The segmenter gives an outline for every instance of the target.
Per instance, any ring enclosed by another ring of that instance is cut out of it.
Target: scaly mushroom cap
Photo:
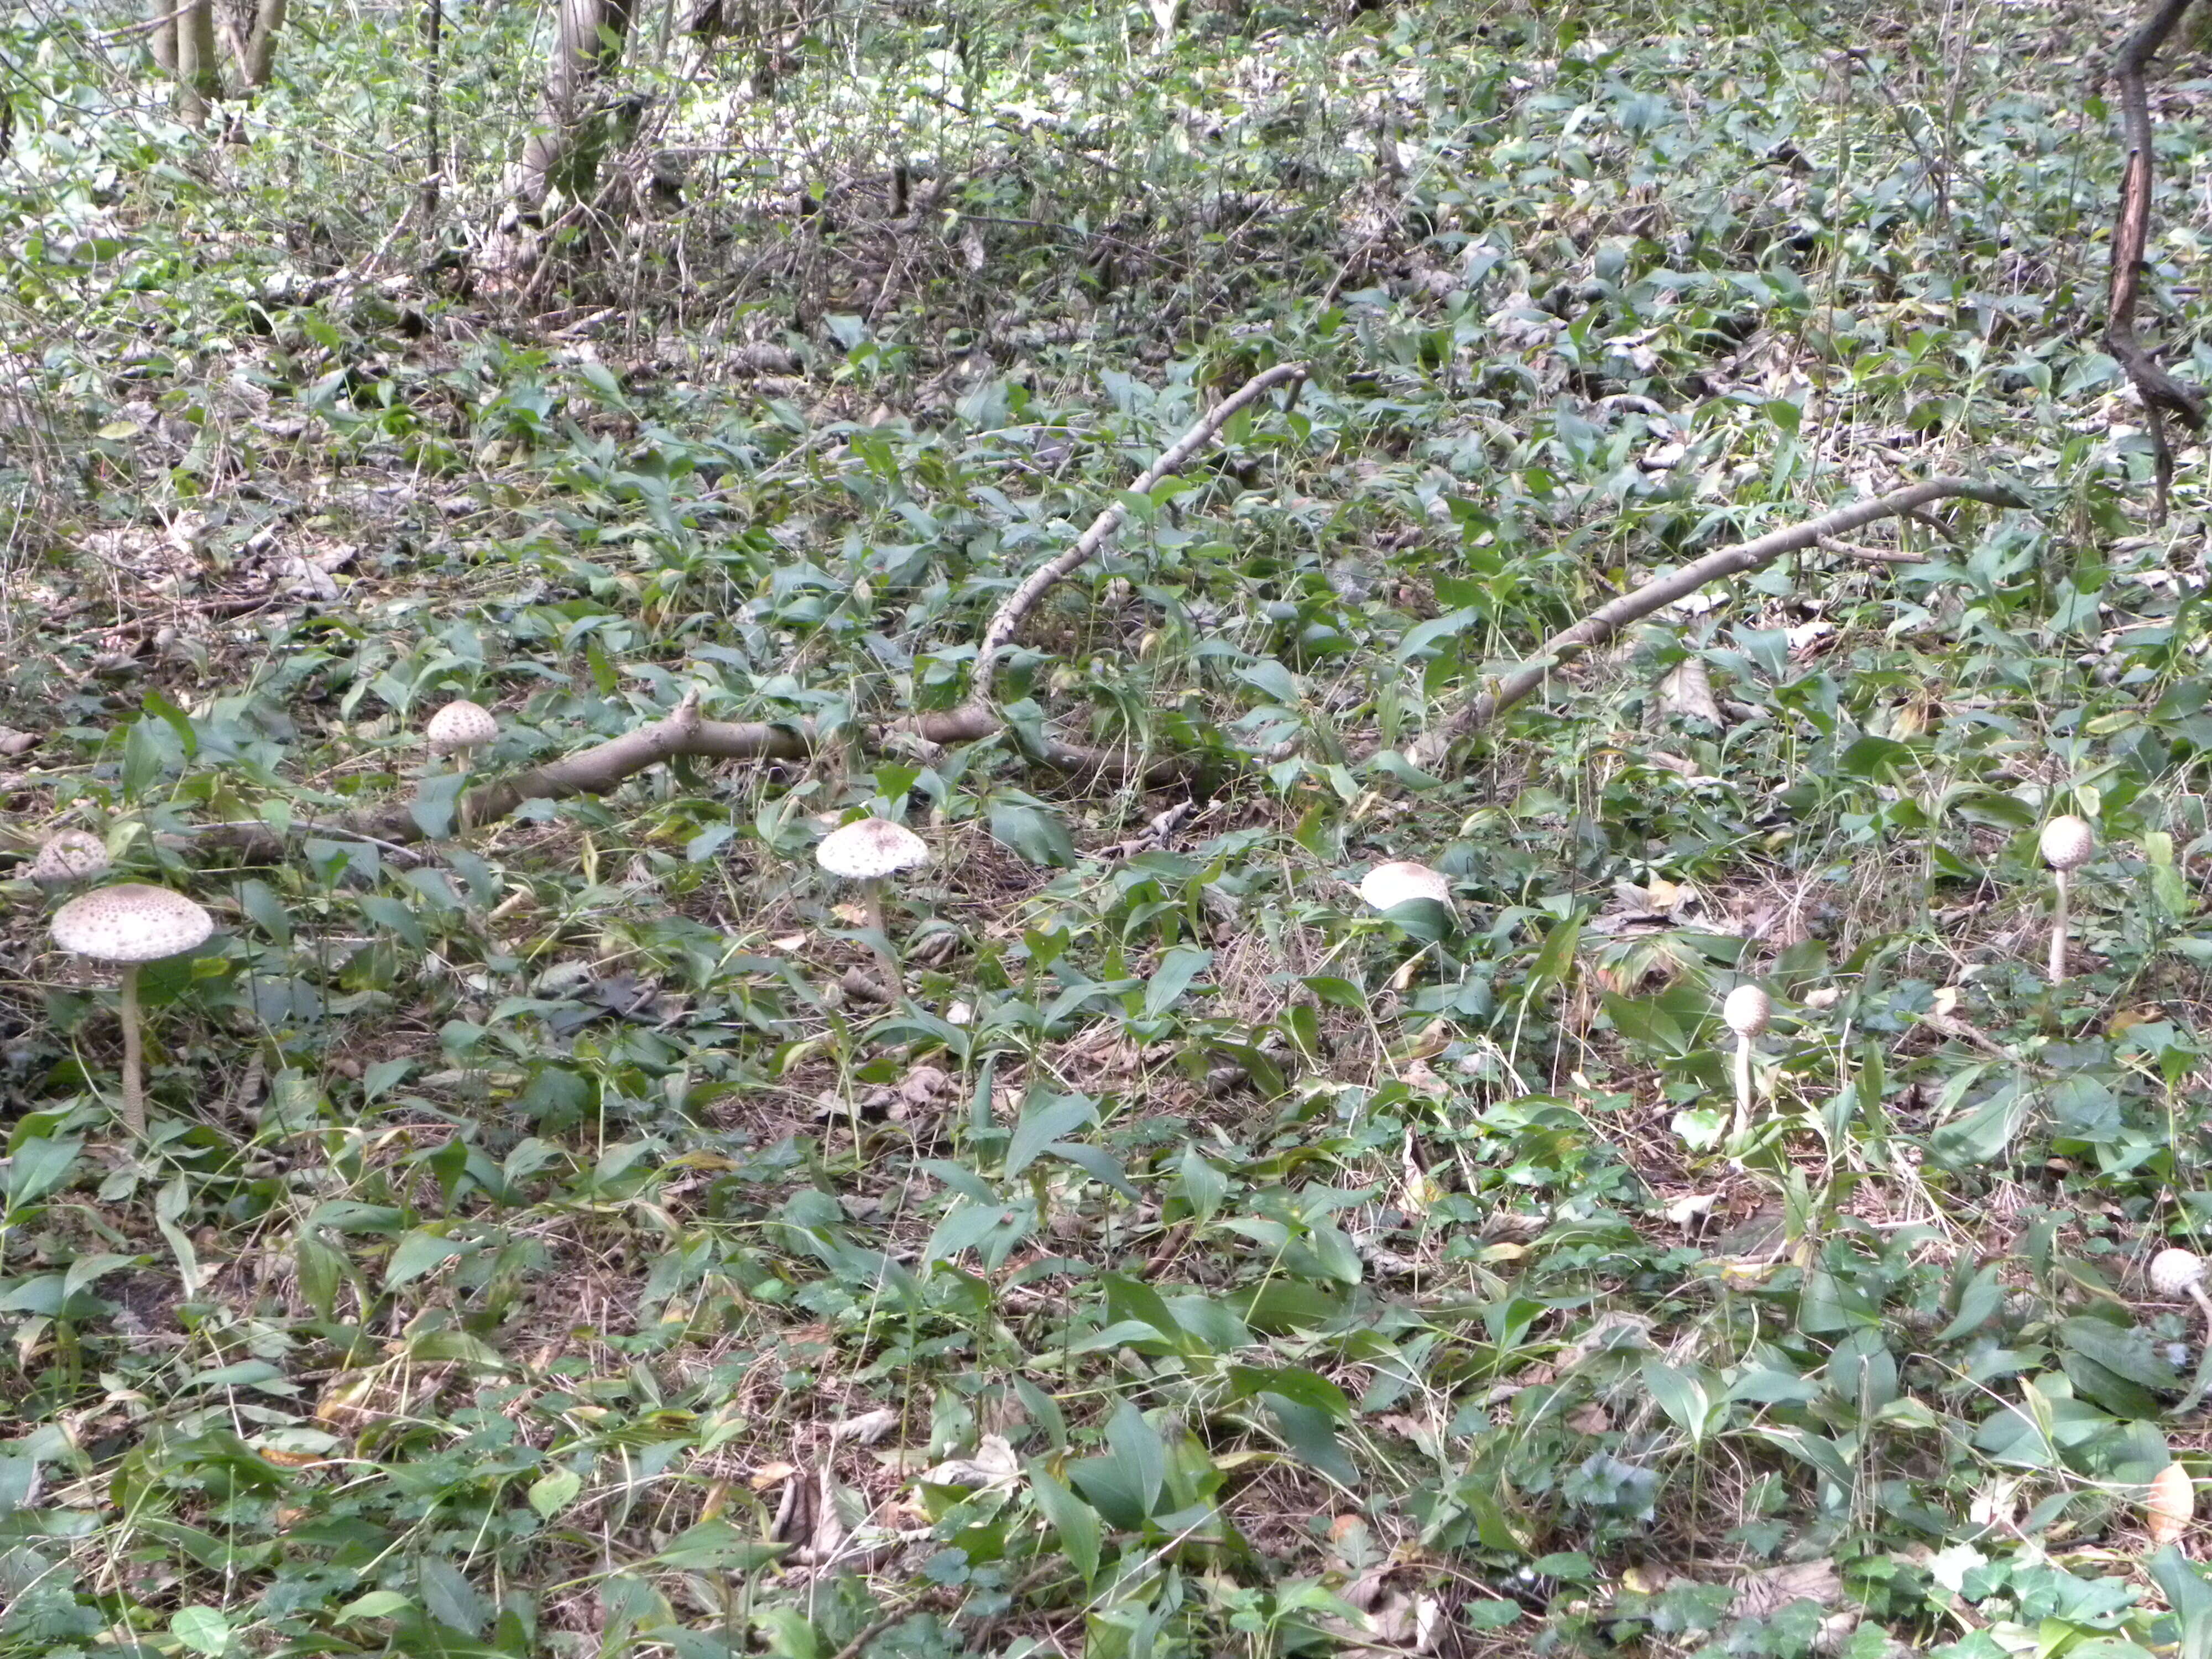
[[[1764,1031],[1769,1024],[1771,1010],[1771,1001],[1766,993],[1757,985],[1745,984],[1733,988],[1723,1001],[1723,1018],[1731,1030],[1741,1036],[1754,1036]]]
[[[111,859],[102,839],[81,829],[61,830],[44,842],[27,872],[31,878],[40,883],[63,884],[97,877],[110,868]]]
[[[491,742],[499,733],[496,720],[488,710],[471,701],[464,699],[453,701],[438,710],[425,726],[425,738],[433,753],[441,757],[471,750]]]
[[[1376,866],[1358,884],[1362,899],[1378,910],[1388,911],[1402,903],[1426,899],[1451,908],[1452,902],[1449,882],[1441,873],[1416,861],[1395,860]]]
[[[849,878],[875,878],[920,865],[928,858],[927,844],[915,833],[892,820],[870,817],[844,824],[824,837],[817,848],[817,862],[829,873]]]
[[[52,933],[58,945],[73,954],[106,962],[135,963],[172,957],[191,950],[208,939],[214,927],[211,915],[191,900],[168,890],[143,884],[125,884],[94,890],[64,904],[52,921]]]
[[[2039,848],[2046,863],[2055,869],[2069,872],[2087,862],[2094,848],[2094,836],[2091,826],[2080,817],[2067,815],[2052,819],[2041,832]]]
[[[2154,1292],[2162,1298],[2171,1298],[2185,1292],[2203,1276],[2205,1264],[2202,1257],[2185,1249],[2172,1246],[2155,1254],[2148,1267],[2148,1280]]]

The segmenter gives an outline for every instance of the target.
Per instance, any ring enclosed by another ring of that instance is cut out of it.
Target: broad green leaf
[[[1693,1444],[1702,1443],[1708,1426],[1711,1401],[1705,1383],[1689,1370],[1674,1367],[1653,1357],[1644,1361],[1642,1380],[1654,1400],[1677,1426],[1689,1435]]]
[[[1060,867],[1073,865],[1078,857],[1072,840],[1058,817],[1041,807],[995,802],[990,809],[989,823],[992,836],[1035,866]]]
[[[1096,1579],[1101,1554],[1102,1534],[1098,1514],[1051,1474],[1042,1462],[1033,1458],[1025,1462],[1025,1474],[1044,1517],[1058,1536],[1061,1548],[1087,1585]]]
[[[1193,1146],[1187,1144],[1177,1165],[1177,1176],[1182,1194],[1194,1218],[1201,1223],[1210,1220],[1218,1211],[1227,1194],[1228,1179]]]
[[[2090,1316],[2076,1316],[2063,1321],[2058,1332],[2067,1346],[2119,1376],[2144,1389],[2168,1393],[2179,1391],[2179,1382],[2173,1370],[2152,1352],[2148,1339],[2142,1334]]]
[[[456,1259],[476,1253],[485,1246],[481,1239],[459,1239],[420,1228],[406,1233],[396,1245],[386,1268],[385,1288],[389,1289],[415,1279]]]
[[[1146,1019],[1157,1019],[1174,1006],[1197,978],[1211,966],[1213,954],[1211,951],[1178,945],[1165,952],[1146,986],[1142,1014]]]
[[[568,1505],[581,1490],[581,1476],[574,1468],[560,1468],[548,1473],[532,1484],[526,1494],[531,1507],[542,1517],[549,1519]]]
[[[1052,1142],[1064,1139],[1070,1132],[1096,1121],[1097,1103],[1083,1096],[1040,1092],[1030,1099],[1008,1144],[1003,1171],[1009,1179],[1019,1174]]]
[[[168,1625],[172,1634],[187,1648],[217,1659],[228,1651],[231,1642],[231,1631],[225,1615],[215,1607],[197,1604],[183,1607],[172,1615]]]

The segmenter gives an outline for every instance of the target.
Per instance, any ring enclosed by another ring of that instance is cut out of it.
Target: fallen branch
[[[802,759],[818,746],[817,731],[811,721],[728,723],[702,720],[695,688],[670,715],[570,757],[472,788],[463,798],[459,821],[480,828],[504,818],[527,801],[606,793],[636,773],[680,757],[732,760]],[[954,710],[902,718],[872,728],[863,740],[869,748],[933,747],[983,740],[1009,728],[989,699],[996,658],[1051,588],[1099,552],[1127,516],[1126,493],[1103,509],[1075,544],[1026,578],[1000,604],[985,627],[972,697]],[[1066,774],[1114,776],[1150,790],[1189,782],[1193,768],[1177,758],[1142,761],[1123,750],[1088,747],[1049,738],[1024,749],[1034,760]],[[1206,412],[1128,487],[1131,492],[1148,491],[1194,454],[1237,413],[1279,385],[1303,380],[1306,366],[1295,362],[1266,369]],[[405,847],[425,838],[409,806],[395,804],[346,815],[325,830],[389,847]],[[204,842],[267,860],[283,856],[283,838],[266,826],[248,823],[204,827]]]
[[[574,755],[474,787],[466,793],[457,820],[479,830],[509,815],[527,801],[607,793],[634,775],[678,757],[732,760],[801,760],[814,752],[819,740],[812,721],[726,723],[701,719],[696,688],[669,715]],[[1150,790],[1189,781],[1191,768],[1173,758],[1141,762],[1127,752],[1048,740],[1031,756],[1042,764],[1072,775],[1114,776]],[[933,746],[980,740],[1005,729],[996,720],[979,720],[969,708],[874,727],[863,740],[870,749],[896,749],[902,742]],[[345,836],[397,852],[427,838],[408,805],[394,804],[346,814],[337,823],[315,824],[308,832]],[[224,848],[251,859],[272,861],[284,855],[284,836],[264,824],[245,820],[198,827],[202,844]]]
[[[1555,670],[1591,648],[1607,643],[1624,629],[1719,579],[1759,569],[1784,554],[1812,548],[1879,520],[1908,513],[1927,502],[1959,496],[2000,507],[2023,507],[2027,504],[2002,487],[1941,477],[1833,511],[1817,518],[1715,552],[1610,601],[1547,640],[1534,656],[1466,702],[1412,745],[1407,755],[1415,765],[1432,771],[1445,759],[1452,742],[1491,726],[1498,717],[1539,690]]]
[[[2153,187],[2153,136],[2144,78],[2148,64],[2186,11],[2192,0],[2163,0],[2123,45],[2115,58],[2128,153],[2112,237],[2106,344],[2127,373],[2144,407],[2154,448],[2154,523],[2165,521],[2173,464],[2165,418],[2170,413],[2194,432],[2202,429],[2207,415],[2203,392],[2169,375],[2135,337],[2135,312],[2141,289]]]

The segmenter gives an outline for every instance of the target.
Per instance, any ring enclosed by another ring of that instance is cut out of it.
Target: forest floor
[[[1164,40],[1139,10],[865,11],[708,52],[636,44],[646,128],[607,194],[538,234],[493,230],[532,19],[510,8],[450,20],[441,205],[422,208],[420,41],[366,10],[295,21],[274,88],[195,132],[77,19],[0,21],[16,128],[0,182],[0,1654],[903,1655],[2212,1655],[2212,1592],[2171,1483],[2212,1476],[2206,1310],[2145,1265],[2211,1232],[2212,1026],[2206,453],[2179,430],[2171,513],[2155,520],[2144,414],[2099,337],[2123,150],[2106,63],[2126,18],[2067,4],[1778,11],[1618,5],[1195,9]],[[1947,499],[1702,587],[1551,674],[1534,697],[1438,757],[1419,741],[1588,610],[1718,548],[1940,476],[1997,485],[2020,506]],[[149,1124],[126,1133],[119,970],[60,949],[37,849],[64,829],[213,913],[211,939],[142,969]],[[2180,42],[2154,71],[2158,174],[2142,324],[2181,378],[2209,382],[2207,59]],[[927,739],[971,696],[987,620],[1111,506],[1124,517],[1000,654],[983,736]],[[818,866],[823,838],[855,817],[900,819],[928,851],[873,895]],[[696,714],[725,744],[551,793],[538,772]],[[2092,828],[2055,983],[2043,828],[2069,814]],[[1252,376],[1299,363],[1151,488],[1132,483]],[[1392,860],[1440,871],[1451,901],[1375,910],[1358,884]],[[488,747],[434,757],[423,725],[459,698],[496,718]],[[1770,994],[1739,1104],[1727,993]]]

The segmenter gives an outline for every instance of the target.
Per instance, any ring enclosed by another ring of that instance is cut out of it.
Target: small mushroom
[[[1387,912],[1401,904],[1420,900],[1432,901],[1449,909],[1452,906],[1451,890],[1445,877],[1429,866],[1411,860],[1394,860],[1376,866],[1361,881],[1358,890],[1364,900],[1376,909]]]
[[[2054,985],[2063,981],[2067,975],[2068,905],[2071,872],[2089,860],[2094,848],[2094,836],[2090,825],[2080,817],[2067,815],[2052,819],[2043,830],[2039,842],[2040,854],[2054,872],[2055,897],[2048,965],[2049,976]]]
[[[466,798],[467,779],[473,751],[492,742],[498,735],[497,721],[489,711],[472,701],[459,698],[438,709],[424,727],[425,740],[434,757],[455,756],[461,781],[455,795],[456,822],[460,834],[465,837],[468,831]]]
[[[139,964],[181,954],[204,942],[212,933],[213,919],[200,905],[169,890],[142,884],[125,884],[94,890],[64,904],[53,918],[51,929],[57,945],[76,956],[122,964],[119,1012],[125,1042],[122,1110],[125,1130],[135,1138],[143,1136],[146,1125],[137,981]]]
[[[2170,1247],[2160,1250],[2152,1259],[2148,1270],[2148,1279],[2153,1292],[2165,1301],[2185,1292],[2196,1300],[2207,1316],[2208,1326],[2212,1326],[2212,1295],[2209,1295],[2203,1282],[2206,1263],[2202,1257],[2186,1249]]]
[[[111,860],[106,844],[100,837],[82,830],[64,830],[45,841],[27,872],[31,879],[44,884],[64,885],[99,877],[110,868]]]
[[[1752,1056],[1754,1039],[1768,1027],[1772,1006],[1766,993],[1759,986],[1746,983],[1732,989],[1723,1002],[1723,1018],[1735,1036],[1735,1080],[1736,1100],[1735,1135],[1739,1142],[1748,1132],[1753,1098]]]
[[[896,1000],[902,980],[896,958],[890,953],[880,900],[880,884],[884,877],[921,865],[928,857],[927,845],[914,832],[890,819],[869,817],[846,823],[825,836],[817,848],[817,863],[830,874],[858,881],[867,926],[879,942],[876,946],[884,972],[886,994]]]

